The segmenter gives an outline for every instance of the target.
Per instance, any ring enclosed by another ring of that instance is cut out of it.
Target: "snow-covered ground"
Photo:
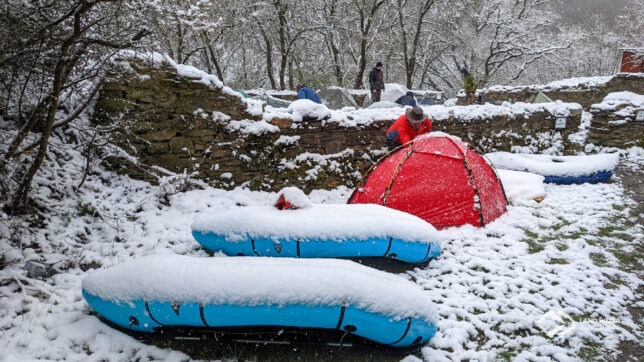
[[[641,321],[634,320],[627,308],[643,308],[644,303],[636,291],[642,284],[641,278],[630,270],[632,263],[641,260],[642,226],[637,223],[636,204],[627,196],[619,178],[613,182],[605,184],[564,186],[545,185],[545,201],[517,200],[501,218],[481,229],[468,226],[440,231],[445,250],[439,259],[402,275],[423,287],[434,302],[439,316],[438,334],[415,355],[430,361],[511,359],[540,360],[615,359],[620,341],[642,341]],[[78,361],[185,360],[191,358],[182,352],[145,344],[102,323],[89,309],[81,294],[81,281],[87,269],[106,267],[147,255],[172,253],[202,257],[211,257],[192,239],[190,227],[193,219],[203,213],[246,205],[267,205],[274,201],[276,194],[238,189],[231,191],[209,188],[177,193],[177,188],[187,182],[184,176],[171,177],[155,186],[94,168],[78,193],[72,188],[79,183],[85,162],[78,151],[61,144],[53,144],[56,151],[37,178],[33,191],[41,206],[41,216],[21,219],[0,215],[0,360],[9,361],[42,359]],[[352,190],[341,187],[331,191],[317,190],[308,195],[313,202],[332,204],[345,202]],[[632,149],[622,154],[630,168],[644,166],[644,150]],[[41,280],[34,273],[28,274],[24,265],[35,266],[34,261],[50,265],[53,276]],[[225,355],[211,358],[233,358],[237,356]]]

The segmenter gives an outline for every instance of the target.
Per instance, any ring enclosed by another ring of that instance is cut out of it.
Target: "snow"
[[[246,120],[236,121],[234,120],[229,122],[226,126],[227,129],[232,132],[237,131],[245,135],[254,135],[258,136],[267,133],[272,133],[279,132],[279,127],[276,126],[269,123],[264,120],[257,121],[251,120]]]
[[[366,89],[347,89],[348,93],[352,95],[368,95],[371,93],[370,90]]]
[[[627,309],[638,299],[637,289],[643,281],[635,274],[624,271],[610,250],[632,250],[637,241],[626,243],[613,234],[603,238],[598,235],[614,229],[641,242],[643,230],[633,217],[634,206],[618,179],[616,183],[589,185],[546,185],[547,198],[542,202],[527,201],[509,205],[507,214],[483,228],[463,227],[438,231],[443,243],[443,256],[425,268],[417,268],[401,275],[424,287],[438,314],[438,333],[422,350],[422,358],[429,361],[470,360],[494,360],[499,353],[512,348],[521,349],[524,359],[576,360],[580,349],[592,342],[606,346],[609,358],[622,340],[641,341],[641,327],[635,324]],[[81,294],[81,279],[87,275],[79,266],[94,263],[104,268],[152,255],[182,254],[206,262],[207,255],[190,236],[190,223],[197,216],[232,209],[238,205],[267,206],[275,199],[276,193],[255,192],[240,188],[230,191],[209,188],[172,194],[164,201],[162,188],[107,172],[101,171],[90,175],[78,194],[64,198],[43,197],[41,201],[60,213],[48,219],[44,227],[15,233],[19,244],[39,248],[38,257],[57,268],[58,273],[47,281],[28,278],[21,266],[27,247],[12,249],[8,218],[0,219],[0,246],[5,256],[10,252],[17,255],[0,272],[0,326],[4,332],[0,344],[0,359],[99,360],[185,360],[190,358],[177,350],[159,348],[139,341],[109,327],[90,314]],[[573,331],[563,337],[549,338],[540,330],[539,321],[548,310],[561,310],[580,319],[587,315],[593,318],[619,318],[623,324],[606,323],[595,326],[575,321]],[[317,190],[308,194],[313,203],[344,204],[352,190],[343,187],[333,190]],[[68,150],[75,157],[65,165],[79,175],[85,163],[77,150]],[[644,168],[644,149],[629,149],[623,155]],[[92,205],[101,217],[78,213],[78,203]],[[40,188],[51,184],[49,172],[38,175]],[[596,255],[603,255],[604,264],[595,265]],[[560,258],[569,264],[551,264]],[[543,250],[533,251],[531,245],[538,245]],[[76,184],[73,177],[64,182]]]
[[[133,71],[128,62],[123,60],[134,59],[140,59],[152,65],[159,67],[163,65],[167,65],[176,69],[178,76],[189,78],[194,82],[203,84],[214,89],[220,90],[226,94],[239,98],[241,102],[245,103],[247,107],[246,111],[253,116],[261,116],[263,110],[261,101],[244,98],[242,94],[225,85],[216,75],[208,73],[195,67],[189,65],[176,63],[170,56],[156,52],[142,53],[125,49],[117,52],[112,59],[113,64],[117,64],[126,70]]]
[[[545,85],[539,84],[516,86],[505,86],[497,85],[477,90],[477,94],[481,94],[491,92],[506,92],[515,93],[529,91],[535,91],[539,90],[543,92],[567,90],[575,90],[601,86],[612,80],[614,76],[600,76],[596,77],[581,77],[565,79],[551,82]]]
[[[615,110],[619,107],[624,106],[628,106],[638,108],[644,107],[644,95],[634,93],[632,92],[625,91],[621,92],[616,92],[608,94],[601,103],[597,104],[593,104],[591,107],[591,111],[598,110]]]
[[[366,240],[373,237],[384,238],[392,237],[413,242],[420,242],[428,244],[432,242],[439,244],[440,237],[434,227],[418,217],[379,205],[369,204],[334,205],[314,204],[302,209],[292,210],[278,210],[271,206],[251,206],[235,208],[200,216],[192,223],[192,230],[226,235],[226,241],[237,242],[249,238],[268,237],[274,240],[295,240],[306,241],[323,239],[336,241],[351,240]]]
[[[519,154],[504,152],[494,152],[485,154],[496,168],[506,169],[520,171],[527,171],[539,174],[545,176],[575,176],[589,175],[603,171],[614,171],[619,161],[619,154],[604,154],[572,156],[557,156],[525,154]]]
[[[609,184],[545,185],[547,197],[540,203],[522,199],[514,201],[503,216],[482,228],[466,226],[438,231],[443,244],[442,258],[399,275],[424,288],[423,297],[431,300],[436,311],[438,331],[417,357],[430,361],[503,359],[502,353],[513,351],[520,360],[578,360],[587,349],[598,349],[598,360],[617,360],[623,341],[635,346],[644,339],[641,323],[630,314],[633,307],[642,305],[642,278],[627,260],[637,257],[644,235],[638,208],[617,174]],[[8,215],[0,211],[0,361],[28,360],[113,361],[148,360],[183,361],[192,359],[179,344],[164,349],[116,331],[91,314],[81,294],[81,280],[95,268],[102,269],[151,256],[185,255],[197,260],[226,259],[218,254],[211,258],[190,236],[192,221],[197,217],[248,207],[268,207],[278,195],[240,188],[229,191],[212,188],[186,174],[173,175],[166,171],[157,186],[103,170],[95,159],[83,187],[76,189],[85,166],[82,147],[62,143],[57,132],[50,138],[52,152],[34,178],[33,195],[39,207],[36,217]],[[638,172],[644,169],[644,149],[634,147],[627,150],[603,149],[587,144],[585,152],[620,152],[620,166]],[[333,190],[313,190],[308,196],[314,204],[343,206],[353,189],[343,186]],[[574,316],[567,333],[550,338],[546,333],[552,325],[539,322],[550,310]],[[370,122],[397,114],[388,110],[369,110],[355,113],[361,119],[335,118],[340,122]],[[27,275],[26,261],[38,261],[53,269],[54,275],[44,280]],[[336,162],[330,156],[308,153],[297,159],[300,163]],[[423,107],[436,116],[449,117],[450,111],[442,107]],[[0,145],[5,145],[16,133],[0,132]],[[208,358],[239,359],[236,355],[208,356]],[[481,113],[480,105],[469,109]],[[587,317],[601,322],[587,323]],[[191,191],[180,192],[188,184]],[[509,108],[499,106],[499,113]]]
[[[274,145],[290,145],[295,144],[299,141],[301,137],[299,136],[292,136],[280,135],[280,136],[274,143]]]
[[[268,90],[261,88],[257,89],[254,89],[246,90],[246,93],[250,95],[258,95],[265,94],[271,96],[293,96],[297,97],[298,93],[296,91],[288,90]]]
[[[382,91],[380,100],[387,102],[395,102],[399,98],[409,92],[409,89],[404,86],[400,84],[392,83],[385,83],[385,91]]]
[[[401,106],[401,105],[391,101],[381,101],[370,104],[367,108],[368,109],[378,109],[395,108],[399,108],[404,106]]]
[[[240,257],[201,258],[177,255],[156,255],[142,258],[90,273],[83,279],[82,287],[88,293],[116,303],[129,302],[142,299],[147,300],[184,302],[197,301],[206,304],[226,304],[252,306],[269,304],[286,305],[302,304],[313,306],[328,305],[332,306],[349,305],[374,313],[386,315],[398,320],[407,317],[421,318],[430,322],[436,322],[436,315],[428,293],[424,292],[419,286],[399,276],[373,269],[351,261],[335,259],[307,259]]]
[[[581,122],[577,132],[570,134],[568,137],[569,140],[580,145],[584,145],[588,137],[588,133],[589,133],[593,117],[591,113],[584,111],[582,113]]]
[[[508,170],[500,169],[496,169],[497,172],[502,183],[507,199],[511,202],[516,202],[524,200],[533,200],[541,197],[545,197],[544,181],[545,177],[537,174],[526,172]]]
[[[511,121],[523,121],[531,115],[540,112],[547,112],[555,116],[568,117],[574,112],[582,112],[582,107],[578,103],[555,102],[534,104],[520,103],[496,105],[492,104],[461,106],[450,106],[442,105],[420,106],[431,120],[446,120],[455,118],[465,123],[487,120],[492,117],[506,117]],[[301,122],[303,116],[307,115],[311,117],[329,117],[323,121],[329,123],[335,123],[342,127],[355,127],[359,125],[369,125],[375,122],[395,120],[404,114],[406,108],[394,103],[384,102],[375,103],[365,109],[351,110],[353,109],[330,110],[324,106],[308,100],[299,100],[292,103],[288,111],[281,108],[267,107],[263,119],[269,122],[274,118],[286,118],[291,119],[295,122]]]
[[[314,206],[311,201],[301,189],[294,187],[287,187],[282,189],[278,192],[276,197],[272,205],[275,205],[279,202],[281,197],[283,196],[285,201],[298,208],[306,208]]]
[[[325,105],[316,103],[308,99],[299,99],[299,100],[292,102],[288,108],[288,110],[296,116],[300,120],[305,117],[313,118],[317,119],[321,119],[325,118],[329,116],[331,112]]]

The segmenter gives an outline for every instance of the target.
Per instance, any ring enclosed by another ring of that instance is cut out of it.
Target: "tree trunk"
[[[223,72],[222,71],[217,58],[214,48],[213,48],[211,43],[208,40],[207,44],[207,48],[210,56],[210,58],[214,66],[217,73],[218,78],[223,82],[224,82]]]
[[[286,33],[287,29],[288,21],[286,17],[286,9],[279,0],[274,3],[278,15],[279,31],[279,44],[281,57],[280,58],[280,68],[279,73],[280,89],[285,90],[286,86],[285,81],[285,77],[286,71],[289,55],[289,46],[287,37]]]
[[[272,53],[272,46],[270,40],[267,35],[264,29],[260,25],[260,33],[265,43],[266,49],[266,69],[267,73],[272,89],[276,89],[276,84],[275,79],[273,74]]]
[[[293,59],[291,59],[288,64],[288,75],[289,89],[295,89],[294,82],[294,74],[293,63]]]
[[[366,67],[366,50],[367,40],[365,36],[361,41],[360,54],[359,66],[354,88],[357,89],[361,89],[363,85],[363,80],[364,74]]]
[[[384,4],[384,0],[381,0],[374,2],[369,12],[368,18],[365,14],[365,8],[360,9],[360,28],[361,32],[360,55],[357,75],[355,83],[355,89],[361,89],[363,85],[363,79],[366,68],[367,54],[366,55],[369,36],[375,15],[380,8]]]
[[[12,203],[12,211],[19,213],[24,212],[27,205],[29,192],[33,178],[41,166],[47,151],[48,143],[53,127],[58,106],[60,95],[64,82],[65,70],[67,66],[67,61],[60,60],[55,70],[53,89],[50,96],[50,105],[47,114],[47,118],[45,126],[41,136],[39,148],[37,155],[22,181],[18,189],[17,194]]]
[[[287,56],[284,54],[281,55],[280,64],[279,77],[280,85],[280,89],[282,90],[286,90],[285,77],[287,65]]]

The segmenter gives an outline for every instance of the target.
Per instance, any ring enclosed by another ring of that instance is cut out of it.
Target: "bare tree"
[[[427,14],[435,3],[435,0],[397,0],[396,7],[401,34],[401,45],[403,52],[403,59],[406,78],[406,84],[407,88],[412,88],[417,62],[417,56],[420,46],[421,38],[427,39],[427,36],[423,37],[423,31],[429,19],[426,19]]]
[[[386,3],[386,0],[352,0],[353,10],[357,12],[358,16],[358,30],[359,40],[358,53],[356,59],[358,69],[354,85],[354,88],[359,89],[363,87],[363,79],[366,68],[368,54],[367,53],[369,46],[372,40],[372,36],[375,28],[379,25],[379,13]]]
[[[125,9],[132,11],[136,6],[119,1],[101,0],[91,1],[80,0],[48,3],[36,3],[26,7],[16,3],[7,4],[4,10],[3,33],[20,32],[28,36],[3,38],[1,57],[3,94],[7,94],[4,107],[7,114],[15,116],[16,124],[22,125],[3,155],[0,172],[4,172],[12,161],[19,162],[18,156],[33,149],[37,150],[17,185],[12,202],[12,212],[21,212],[26,209],[30,189],[33,178],[41,166],[46,155],[50,137],[55,128],[64,127],[78,117],[89,104],[98,89],[106,60],[116,50],[129,47],[146,35],[147,31],[119,18],[119,13]],[[17,71],[19,75],[13,77],[21,81],[4,82],[4,78],[10,71]],[[24,142],[33,131],[37,132],[36,141],[24,147]]]

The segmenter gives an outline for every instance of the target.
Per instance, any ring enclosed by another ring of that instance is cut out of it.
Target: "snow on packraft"
[[[352,257],[387,257],[410,263],[425,263],[439,255],[441,251],[439,235],[434,227],[418,217],[402,212],[378,205],[312,204],[301,190],[291,187],[280,191],[273,206],[255,206],[239,207],[216,213],[201,216],[194,221],[192,227],[193,236],[201,245],[212,251],[220,251],[229,256],[261,256],[307,258]]]
[[[458,139],[439,133],[422,135],[393,152],[384,156],[366,174],[349,199],[349,204],[378,204],[415,215],[428,222],[438,229],[469,224],[476,226],[483,226],[505,213],[507,202],[501,182],[490,165],[479,155]]]
[[[520,171],[525,171],[545,176],[545,183],[566,184],[597,183],[606,181],[610,179],[618,164],[619,160],[619,154],[605,154],[574,156],[561,156],[526,154],[519,154],[504,152],[493,152],[486,155],[496,168]]]
[[[91,272],[82,280],[83,295],[91,307],[104,318],[124,328],[139,332],[155,332],[164,327],[178,326],[211,328],[261,326],[335,329],[395,347],[405,347],[424,343],[436,333],[436,315],[430,295],[416,284],[399,276],[372,269],[347,260],[319,259],[247,258],[200,258],[176,255],[163,255],[146,257],[109,268]]]
[[[497,169],[498,174],[502,182],[506,196],[510,202],[522,200],[534,200],[539,202],[545,199],[544,176],[532,173],[517,171]]]

